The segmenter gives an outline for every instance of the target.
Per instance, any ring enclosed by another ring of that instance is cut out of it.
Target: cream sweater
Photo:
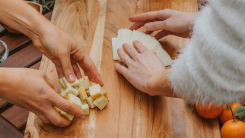
[[[239,102],[245,98],[245,0],[209,0],[207,5],[202,10],[194,21],[193,34],[190,42],[181,52],[181,53],[175,61],[170,70],[171,72],[169,78],[176,94],[185,99],[191,102],[196,102],[204,104],[210,103],[221,104],[227,104],[233,102]]]

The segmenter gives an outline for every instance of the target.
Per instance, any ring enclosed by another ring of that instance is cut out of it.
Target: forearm
[[[3,98],[4,93],[6,92],[6,88],[8,87],[10,81],[11,81],[8,75],[9,75],[9,71],[8,68],[5,68],[1,67],[0,70],[0,98]]]
[[[33,8],[26,3],[22,0],[0,0],[0,6],[1,4],[0,13],[0,22],[7,25],[12,28],[20,32],[21,32],[31,38],[35,37],[36,36],[41,36],[43,31],[44,31],[42,26],[44,26],[47,24],[49,24],[49,21]]]
[[[149,82],[151,82],[148,85],[149,91],[155,92],[154,93],[154,95],[165,96],[170,97],[174,97],[178,98],[177,97],[173,92],[173,90],[167,76],[168,76],[170,72],[167,70],[162,71],[164,72],[158,73],[151,78]]]

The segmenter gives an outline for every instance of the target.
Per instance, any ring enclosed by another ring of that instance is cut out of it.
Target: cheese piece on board
[[[117,44],[116,49],[121,48],[122,48],[121,42],[123,35],[122,37],[123,33],[123,30],[125,29],[122,29],[118,30],[118,38],[117,36],[118,40],[117,38]],[[117,55],[119,54],[114,55],[116,56],[115,59],[121,61],[119,56]],[[116,50],[115,52],[117,53]]]
[[[80,109],[85,115],[89,115],[89,108],[88,104],[84,104],[86,105],[82,105],[80,108]]]
[[[173,61],[166,51],[162,48],[160,48],[156,51],[156,55],[158,56],[165,66],[171,65],[173,62]]]
[[[94,99],[98,98],[102,96],[101,88],[99,84],[98,84],[96,85],[95,85],[89,88],[90,94],[92,98],[93,99]]]
[[[63,77],[63,80],[67,87],[69,86],[74,87],[80,86],[79,85],[79,83],[76,77],[75,80],[75,81],[71,83],[67,81],[65,77]]]
[[[88,104],[86,100],[84,100],[83,102],[82,100],[82,105],[87,104]]]
[[[154,47],[153,45],[152,52],[156,52],[159,48],[162,48],[161,44],[157,41],[157,43],[155,45]]]
[[[132,36],[130,41],[130,45],[133,46],[133,41],[135,40],[139,40],[140,38],[140,36],[141,32],[137,30],[133,30]]]
[[[117,50],[116,45],[117,47],[117,38],[111,38],[112,42],[113,58],[113,60],[118,60],[116,58]]]
[[[79,108],[83,105],[82,104],[79,98],[75,96],[72,94],[68,94],[66,98],[66,100],[70,102],[70,103],[74,105],[78,108]]]
[[[123,37],[121,38],[123,38],[121,42],[122,46],[124,43],[128,43],[129,44],[131,39],[132,33],[132,31],[128,29],[124,29],[123,32]]]
[[[73,120],[74,116],[71,115],[63,111],[56,107],[53,108],[63,117],[71,121]]]
[[[97,85],[97,83],[91,82],[92,86]]]
[[[67,87],[62,77],[61,79],[60,77],[59,82],[64,90],[65,89],[67,88]]]
[[[101,96],[101,97],[96,99],[93,101],[94,105],[98,107],[100,110],[104,109],[104,108],[109,102],[109,101],[105,96]]]
[[[146,35],[144,38],[144,40],[140,42],[144,45],[145,47],[146,45],[150,40],[152,37],[150,35]]]
[[[97,107],[93,104],[93,100],[91,96],[89,96],[86,100],[90,108],[92,108]]]
[[[156,37],[152,37],[146,45],[147,48],[152,51],[152,50],[156,44],[157,43],[159,42],[154,38]]]
[[[80,100],[83,101],[88,97],[86,93],[84,88],[82,87],[81,87],[78,89]]]
[[[85,90],[85,92],[86,92],[88,96],[90,96],[90,92],[89,89]]]
[[[106,97],[108,99],[107,91],[103,89],[102,90],[102,95]]]
[[[85,90],[90,89],[88,88],[92,86],[92,85],[88,77],[86,76],[80,79],[79,80],[79,87],[83,87]]]
[[[61,93],[58,95],[60,95],[65,98],[66,98],[68,94],[72,94],[76,96],[79,94],[78,90],[77,90],[74,88],[70,86],[68,86],[65,90],[61,89]]]

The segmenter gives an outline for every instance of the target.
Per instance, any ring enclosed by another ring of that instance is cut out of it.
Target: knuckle
[[[64,106],[64,112],[69,112],[71,110],[72,106],[72,104],[67,104],[65,105]]]

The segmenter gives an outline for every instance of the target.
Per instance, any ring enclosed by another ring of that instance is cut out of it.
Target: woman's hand
[[[157,40],[168,35],[175,35],[181,37],[187,38],[191,36],[190,35],[192,28],[192,22],[193,22],[196,15],[195,13],[190,13],[178,11],[167,9],[163,10],[150,12],[137,15],[133,16],[128,19],[132,22],[136,22],[129,28],[132,30],[136,30],[141,27],[144,26],[145,30],[146,30],[146,34],[150,34],[154,31],[157,31],[162,30],[156,34],[155,37]]]
[[[123,49],[118,49],[118,52],[119,56],[126,65],[127,67],[121,65],[117,63],[115,65],[117,71],[121,74],[135,87],[141,91],[146,93],[152,96],[156,95],[169,96],[173,96],[172,90],[168,84],[168,77],[167,79],[168,72],[165,68],[165,67],[161,61],[156,55],[156,54],[149,50],[143,45],[138,41],[134,41],[133,43],[134,47],[133,47],[128,44],[123,44]]]
[[[0,78],[5,78],[0,80],[1,87],[0,88],[0,97],[5,100],[20,107],[25,108],[36,114],[44,123],[51,123],[58,126],[63,127],[67,126],[72,122],[62,117],[58,113],[54,108],[55,106],[68,113],[80,119],[82,119],[86,116],[76,107],[70,103],[65,99],[57,94],[57,93],[52,82],[45,74],[40,71],[31,69],[20,68],[16,69],[12,68],[0,68]]]
[[[1,22],[18,31],[21,32],[31,38],[35,46],[46,56],[53,61],[56,66],[58,72],[59,78],[65,76],[69,82],[74,82],[76,73],[77,78],[81,78],[81,74],[78,65],[82,68],[84,72],[90,79],[90,80],[95,82],[103,86],[102,80],[92,60],[79,43],[74,39],[45,18],[33,8],[23,1],[21,0],[0,0],[0,4],[1,6],[0,11],[1,15],[0,18],[0,22]]]

